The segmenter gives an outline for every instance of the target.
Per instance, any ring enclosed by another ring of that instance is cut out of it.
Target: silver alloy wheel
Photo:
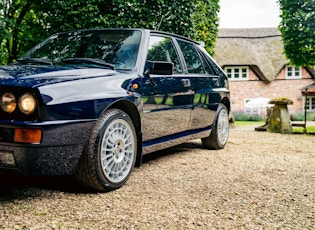
[[[221,145],[225,145],[227,141],[229,133],[229,119],[228,112],[225,110],[221,110],[218,117],[217,125],[218,141]]]
[[[109,181],[114,183],[118,183],[124,180],[128,175],[133,166],[133,160],[135,156],[135,137],[131,127],[125,120],[121,119],[116,119],[111,122],[106,129],[102,139],[101,146],[101,164],[102,170],[105,176]]]

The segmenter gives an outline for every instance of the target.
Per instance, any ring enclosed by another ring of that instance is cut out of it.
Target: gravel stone
[[[89,193],[73,181],[73,177],[26,177],[1,175],[0,204],[0,229],[189,229],[315,229],[315,137],[311,135],[287,135],[253,131],[253,129],[244,129],[232,128],[227,146],[224,150],[212,151],[203,149],[200,140],[190,142],[145,156],[143,165],[139,168],[135,168],[129,180],[121,189],[106,193]]]

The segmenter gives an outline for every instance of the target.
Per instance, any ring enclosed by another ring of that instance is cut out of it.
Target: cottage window
[[[229,80],[248,80],[248,67],[225,67],[225,72]]]
[[[306,102],[306,109],[309,111],[315,111],[315,96],[308,96]]]
[[[286,78],[289,79],[294,79],[301,78],[302,76],[301,71],[301,67],[289,66],[287,66],[286,69]]]

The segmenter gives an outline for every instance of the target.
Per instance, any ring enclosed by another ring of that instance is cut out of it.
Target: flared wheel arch
[[[135,167],[140,167],[142,162],[142,141],[141,124],[141,120],[139,112],[136,106],[131,102],[126,100],[122,100],[114,103],[106,109],[103,113],[110,109],[117,109],[121,110],[127,114],[131,119],[133,123],[136,132],[137,144],[137,155],[136,160]]]
[[[134,166],[139,167],[141,163],[142,159],[142,140],[140,120],[140,116],[138,110],[132,102],[126,101],[120,101],[107,108],[100,114],[99,118],[95,124],[95,128],[93,128],[93,133],[91,133],[92,142],[89,141],[85,147],[82,153],[74,174],[78,181],[87,187],[93,190],[98,191],[109,191],[114,189],[110,188],[109,184],[105,185],[106,184],[101,185],[99,179],[96,179],[95,175],[101,175],[97,171],[97,167],[91,165],[96,165],[96,159],[93,155],[87,153],[94,149],[96,145],[93,144],[91,149],[91,143],[101,143],[97,140],[99,131],[104,125],[104,117],[110,117],[109,114],[115,115],[121,111],[121,114],[126,114],[129,118],[129,123],[133,126],[136,142],[135,144],[136,148],[135,157],[135,161]],[[116,187],[119,188],[120,184]],[[91,159],[92,155],[94,157]],[[125,182],[121,183],[124,184]]]

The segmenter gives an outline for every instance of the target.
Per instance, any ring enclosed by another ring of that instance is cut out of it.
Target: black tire
[[[89,142],[81,156],[75,175],[78,181],[87,186],[97,191],[111,191],[119,188],[125,184],[129,177],[134,167],[137,154],[137,141],[135,129],[132,121],[126,113],[118,109],[111,109],[104,113],[97,122],[90,136]]]
[[[200,139],[202,140],[202,144],[204,148],[215,150],[222,149],[224,148],[227,142],[229,133],[229,116],[227,108],[222,104],[220,104],[218,108],[215,123],[211,132],[210,136]]]

